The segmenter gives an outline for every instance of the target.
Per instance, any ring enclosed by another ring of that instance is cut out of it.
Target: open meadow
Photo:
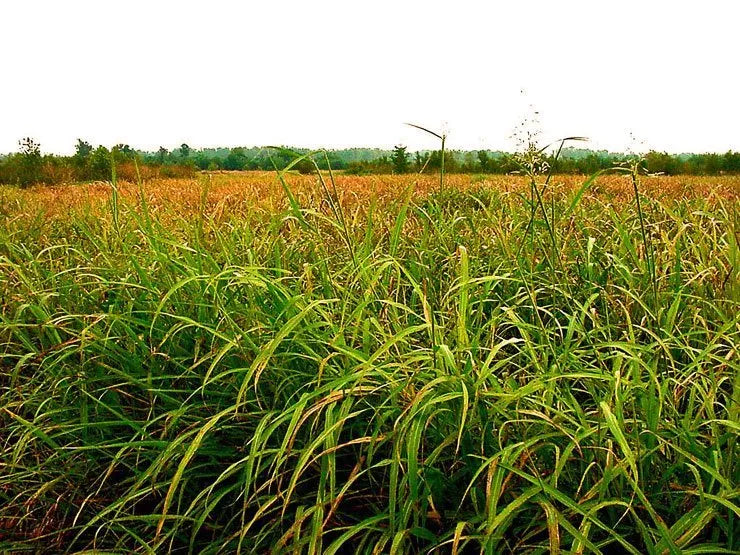
[[[592,177],[477,175],[377,175],[367,176],[225,171],[191,178],[0,188],[0,552],[347,553],[737,553],[740,549],[738,438],[740,427],[740,177],[653,176],[608,172]]]

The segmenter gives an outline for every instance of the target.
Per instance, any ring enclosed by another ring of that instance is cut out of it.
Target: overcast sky
[[[543,141],[566,135],[589,135],[591,147],[615,150],[655,148],[672,152],[740,150],[740,3],[736,1],[518,1],[514,2],[356,1],[75,1],[2,0],[0,11],[0,152],[15,151],[20,138],[29,135],[41,143],[44,152],[71,152],[77,137],[108,146],[121,142],[143,149],[172,148],[186,141],[191,147],[284,144],[312,147],[380,146],[404,143],[412,149],[435,147],[432,139],[402,124],[407,121],[449,130],[449,148],[512,148],[511,133],[532,107],[539,112]]]

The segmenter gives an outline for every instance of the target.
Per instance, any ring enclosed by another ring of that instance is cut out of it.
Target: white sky
[[[736,1],[522,1],[498,2],[446,1],[183,1],[58,1],[0,0],[0,152],[17,151],[17,140],[29,134],[41,143],[43,152],[72,152],[77,137],[109,146],[120,141],[142,149],[173,148],[186,141],[191,147],[284,144],[312,147],[378,146],[388,148],[401,141],[412,149],[436,147],[435,140],[401,124],[408,120],[436,129],[446,124],[449,148],[512,148],[511,133],[532,105],[539,111],[544,140],[570,135],[591,136],[590,147],[616,150],[653,148],[675,152],[740,150],[740,3]]]

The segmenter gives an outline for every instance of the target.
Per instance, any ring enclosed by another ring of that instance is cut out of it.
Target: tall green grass
[[[322,177],[317,200],[301,207],[292,195],[284,213],[247,212],[223,221],[209,215],[206,204],[190,218],[148,210],[143,194],[138,205],[127,204],[113,187],[111,220],[78,214],[32,226],[7,213],[0,219],[0,550],[23,551],[405,553],[415,552],[552,553],[732,553],[740,549],[737,457],[740,324],[736,201],[641,199],[640,207],[583,197],[588,185],[571,196],[549,188],[550,214],[541,199],[482,189],[465,193],[443,189],[424,199],[400,194],[395,204],[361,209],[342,202],[332,176]],[[290,194],[289,173],[279,173],[286,193]]]

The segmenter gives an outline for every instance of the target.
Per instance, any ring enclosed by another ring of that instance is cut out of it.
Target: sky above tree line
[[[740,16],[740,3],[733,1],[594,1],[442,2],[339,1],[293,2],[181,1],[130,2],[5,0],[2,7],[0,104],[3,115],[0,131],[0,152],[16,151],[19,139],[29,135],[41,143],[44,152],[71,153],[78,136],[96,144],[126,143],[148,151],[187,143],[193,147],[286,144],[309,147],[390,146],[401,143],[413,150],[435,148],[434,138],[402,124],[412,122],[449,133],[449,148],[510,150],[517,145],[512,135],[522,121],[537,114],[542,142],[570,135],[589,136],[589,148],[617,151],[721,152],[740,149],[739,44],[735,27]]]

